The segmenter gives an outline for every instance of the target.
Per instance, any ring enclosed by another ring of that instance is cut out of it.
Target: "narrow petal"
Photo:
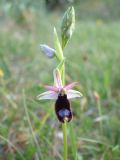
[[[78,91],[70,89],[71,90],[69,90],[65,93],[67,93],[67,98],[70,99],[74,98],[78,98],[82,97],[82,93],[81,93]]]
[[[64,87],[62,85],[62,82],[60,72],[58,69],[55,69],[53,73],[54,75],[54,82],[56,86],[56,87],[60,88]]]
[[[52,99],[50,100],[55,99],[55,101],[58,97],[58,94],[56,92],[52,91],[49,91],[45,92],[41,94],[40,93],[37,97],[38,100],[50,99],[48,100]]]
[[[46,85],[44,87],[48,90],[56,92],[60,91],[59,90],[56,86],[52,86]]]
[[[64,89],[68,90],[71,89],[78,84],[77,82],[73,82],[69,84],[65,86],[64,85]]]

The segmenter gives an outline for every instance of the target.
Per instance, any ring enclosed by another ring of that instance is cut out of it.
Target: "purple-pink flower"
[[[54,76],[54,84],[53,86],[47,85],[45,85],[45,87],[47,90],[47,91],[38,95],[37,98],[39,100],[46,100],[44,99],[52,100],[56,100],[55,107],[56,114],[58,118],[61,122],[65,122],[64,121],[66,118],[68,122],[69,121],[72,119],[72,114],[70,106],[69,99],[76,98],[80,98],[82,95],[79,91],[71,89],[78,84],[76,83],[78,82],[73,82],[67,85],[63,86],[62,82],[61,77],[60,71],[57,69],[55,69],[53,74]]]
[[[38,100],[49,99],[55,99],[55,100],[57,99],[59,94],[61,93],[62,95],[66,94],[68,99],[77,98],[81,97],[82,95],[79,91],[71,89],[74,87],[78,84],[77,82],[73,82],[67,85],[63,86],[60,73],[58,69],[56,69],[53,74],[54,76],[54,86],[46,85],[45,84],[45,88],[49,91],[47,91],[38,95],[37,98]]]

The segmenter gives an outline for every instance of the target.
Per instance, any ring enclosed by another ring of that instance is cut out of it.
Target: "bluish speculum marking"
[[[64,117],[68,117],[70,115],[70,111],[68,109],[62,108],[64,109],[59,110],[58,114],[60,115],[58,116]]]

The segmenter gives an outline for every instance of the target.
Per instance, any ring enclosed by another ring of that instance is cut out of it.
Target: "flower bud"
[[[53,58],[55,55],[56,51],[52,48],[45,44],[41,44],[43,45],[40,45],[41,51],[49,58]]]
[[[67,11],[65,13],[63,17],[61,28],[61,32],[62,42],[62,47],[63,49],[66,45],[68,41],[71,37],[75,26],[75,12],[73,7],[69,7]]]

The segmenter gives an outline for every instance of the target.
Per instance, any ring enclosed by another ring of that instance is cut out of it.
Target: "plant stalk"
[[[64,160],[67,160],[68,154],[67,141],[67,121],[65,119],[63,125],[62,123],[63,136],[64,150]]]
[[[68,154],[68,150],[67,137],[67,121],[68,120],[64,119],[64,123],[62,123],[63,137],[64,153],[64,160],[67,160]],[[64,62],[61,69],[61,73],[62,81],[63,85],[65,85],[65,62]]]

